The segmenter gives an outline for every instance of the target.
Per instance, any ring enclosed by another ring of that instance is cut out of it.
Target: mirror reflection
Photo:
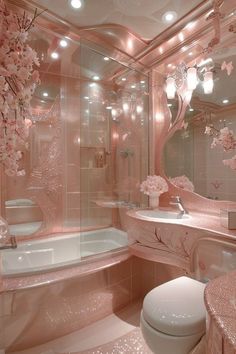
[[[213,74],[213,83],[212,92],[207,93],[206,88],[203,81],[199,83],[193,93],[190,103],[186,109],[184,119],[180,129],[176,130],[167,142],[164,149],[164,162],[165,172],[172,182],[179,187],[195,192],[207,198],[218,200],[227,200],[236,201],[236,191],[235,187],[236,171],[236,96],[235,92],[236,70],[236,45],[231,43],[230,47],[219,49],[213,53],[209,59],[209,65]],[[167,102],[173,117],[175,117],[178,107],[178,103],[176,99],[172,99]]]

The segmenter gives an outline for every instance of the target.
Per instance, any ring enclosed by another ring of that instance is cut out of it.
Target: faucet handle
[[[172,200],[174,201],[170,203],[180,203],[181,201],[181,200],[180,196],[171,196],[171,200]]]

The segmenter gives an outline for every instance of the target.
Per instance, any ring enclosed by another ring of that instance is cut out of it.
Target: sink
[[[137,212],[136,210],[136,215],[139,216],[152,219],[161,219],[176,220],[187,219],[192,218],[187,214],[181,214],[173,211],[155,210],[138,210]]]

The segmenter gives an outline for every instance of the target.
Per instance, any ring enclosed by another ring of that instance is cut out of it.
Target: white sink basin
[[[137,212],[136,210],[136,215],[139,216],[152,219],[170,219],[174,220],[187,219],[192,218],[187,214],[185,214],[183,215],[179,213],[170,211],[158,210],[138,210]]]

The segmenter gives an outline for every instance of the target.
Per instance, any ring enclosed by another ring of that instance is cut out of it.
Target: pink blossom
[[[29,134],[29,129],[31,125],[30,117],[31,117],[30,101],[36,87],[39,82],[39,76],[37,71],[34,71],[34,65],[39,65],[37,54],[26,42],[28,35],[28,30],[35,18],[31,19],[24,15],[15,14],[7,8],[4,0],[0,0],[0,162],[4,165],[6,174],[10,176],[18,175],[22,175],[22,171],[17,172],[19,166],[18,162],[22,156],[18,149],[21,144],[24,149],[27,145],[27,138]]]
[[[234,156],[230,159],[223,160],[223,164],[226,166],[230,167],[231,169],[236,170],[236,155]]]
[[[157,193],[158,195],[162,195],[161,194],[168,191],[168,186],[165,180],[165,179],[160,176],[152,175],[154,176],[147,176],[147,179],[141,183],[140,187],[140,191],[147,195],[151,195],[153,193]]]
[[[173,178],[170,178],[170,182],[174,184],[176,186],[182,189],[187,190],[193,192],[194,190],[194,186],[192,182],[191,182],[187,176],[183,175],[182,176],[178,176]]]

